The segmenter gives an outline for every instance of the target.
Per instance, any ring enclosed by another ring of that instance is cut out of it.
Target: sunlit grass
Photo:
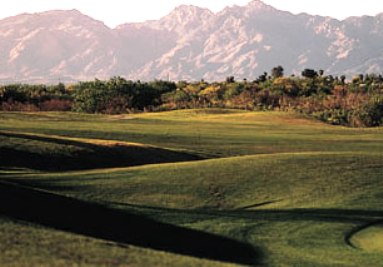
[[[353,245],[361,249],[363,249],[369,251],[379,252],[383,252],[383,228],[381,224],[371,226],[364,229],[356,233],[352,236],[351,241]]]
[[[123,166],[101,169],[44,173],[31,169],[5,169],[0,171],[1,179],[62,195],[104,204],[110,207],[143,215],[164,222],[217,234],[250,243],[262,252],[262,266],[380,266],[383,261],[381,246],[381,231],[379,227],[368,228],[352,237],[352,241],[359,249],[354,248],[347,243],[347,236],[355,229],[382,219],[383,183],[383,128],[355,129],[328,125],[289,113],[217,110],[191,110],[118,116],[90,115],[79,115],[71,113],[0,113],[0,130],[73,141],[84,144],[112,147],[117,144],[136,145],[143,147],[169,148],[204,155],[207,159],[201,161],[175,162],[128,167]],[[0,265],[12,262],[17,266],[35,265],[62,266],[74,265],[87,266],[102,265],[139,266],[225,266],[221,263],[129,246],[125,248],[100,240],[91,239],[6,219],[0,222],[1,241],[5,248],[0,253]],[[69,148],[57,143],[47,143],[8,138],[1,146],[17,146],[24,151],[37,151],[48,158],[50,152],[75,154],[77,147]],[[23,233],[23,238],[17,237],[17,233]]]

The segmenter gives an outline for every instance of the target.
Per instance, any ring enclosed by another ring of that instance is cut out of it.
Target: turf
[[[75,158],[83,166],[78,150],[83,149],[84,144],[103,147],[118,142],[147,149],[153,147],[159,149],[160,155],[172,155],[168,161],[149,161],[146,155],[125,150],[119,155],[133,154],[141,164],[127,165],[123,162],[99,168],[97,162],[87,168],[75,168],[71,165],[64,170],[54,167],[49,170],[34,167],[23,160],[16,166],[3,163],[1,180],[12,187],[44,193],[53,204],[57,197],[101,208],[96,211],[103,219],[89,216],[97,227],[114,216],[136,216],[157,225],[166,225],[170,229],[168,233],[153,240],[165,240],[177,232],[196,231],[195,236],[208,237],[208,241],[192,241],[185,237],[172,245],[156,246],[156,242],[136,243],[130,235],[150,233],[152,225],[141,228],[115,226],[114,230],[131,238],[119,240],[109,236],[81,232],[64,224],[34,219],[32,215],[41,213],[43,204],[29,205],[29,215],[2,207],[3,215],[9,217],[1,219],[2,241],[18,252],[2,250],[0,258],[15,266],[46,264],[50,266],[83,265],[193,266],[223,266],[230,263],[269,266],[380,266],[383,259],[380,228],[374,225],[382,220],[383,132],[382,128],[354,129],[327,125],[292,114],[275,112],[262,113],[224,110],[187,110],[181,111],[121,116],[81,115],[66,113],[0,113],[0,130],[5,141],[1,143],[0,150],[17,145],[18,151],[38,154],[45,158],[53,154]],[[232,253],[210,254],[203,247],[205,243],[212,247],[221,243],[214,238],[223,238],[232,244]],[[44,240],[50,244],[64,240],[63,245],[37,246],[32,240]],[[247,248],[249,244],[252,248],[251,257],[236,250],[236,246]],[[22,239],[15,239],[15,229],[29,229]],[[47,253],[55,249],[69,251],[64,258],[59,252]],[[39,197],[33,197],[28,203],[39,201]],[[37,137],[50,138],[48,142]]]
[[[358,248],[363,249],[368,251],[383,252],[383,229],[381,224],[377,225],[374,225],[357,232],[351,237],[351,241],[354,246]]]
[[[59,136],[50,136],[38,134],[28,134],[5,131],[0,131],[0,156],[2,160],[0,163],[0,167],[4,169],[8,167],[17,168],[27,168],[44,171],[61,171],[115,167],[120,166],[132,166],[157,163],[188,161],[202,159],[202,157],[185,152],[176,151],[142,144],[92,139],[70,138],[63,138]]]
[[[218,265],[227,267],[234,266],[233,264],[204,260],[193,257],[177,255],[177,254],[143,248],[131,245],[123,245],[98,239],[88,237],[55,230],[37,225],[4,217],[0,217],[0,245],[1,251],[0,266],[21,266],[25,267],[36,266],[58,266],[62,267],[73,266],[174,266],[189,266],[187,267],[200,266],[213,267]]]

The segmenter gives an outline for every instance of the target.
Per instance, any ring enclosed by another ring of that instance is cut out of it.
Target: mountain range
[[[228,7],[217,13],[194,6],[183,5],[176,8],[169,14],[161,19],[137,23],[127,23],[112,29],[76,10],[58,10],[32,14],[23,14],[0,20],[0,81],[7,82],[17,81],[46,82],[89,80],[95,78],[104,79],[114,76],[122,76],[128,79],[137,80],[169,79],[174,80],[223,80],[230,75],[240,79],[253,79],[279,65],[283,66],[286,74],[298,74],[305,68],[323,69],[327,73],[335,75],[341,74],[378,73],[383,72],[383,13],[373,16],[351,17],[341,21],[330,17],[314,16],[302,13],[297,15],[276,9],[258,0],[254,0],[247,5]]]

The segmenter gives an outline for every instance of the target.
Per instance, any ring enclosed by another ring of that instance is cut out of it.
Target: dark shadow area
[[[364,230],[370,227],[383,224],[383,211],[377,210],[342,209],[317,209],[313,208],[289,209],[250,210],[252,211],[244,210],[184,210],[142,205],[120,203],[114,202],[113,205],[129,207],[144,211],[154,217],[160,213],[163,217],[163,214],[182,214],[184,218],[182,219],[187,223],[189,215],[192,222],[196,215],[200,215],[204,218],[208,217],[212,218],[217,217],[224,217],[242,219],[248,219],[258,221],[275,222],[298,221],[326,222],[327,223],[349,223],[357,225],[345,232],[344,237],[345,244],[353,248],[358,249],[352,242],[352,237],[359,232]],[[260,207],[272,203],[272,201],[250,206],[253,207]],[[246,206],[240,209],[248,208]]]
[[[298,208],[296,209],[275,209],[247,211],[222,211],[222,213],[228,216],[243,218],[250,218],[248,219],[256,218],[261,219],[265,218],[269,221],[316,221],[340,223],[356,223],[356,224],[369,222],[383,217],[383,211],[373,210],[345,209],[329,208],[330,209],[312,208]]]
[[[180,209],[157,206],[143,205],[136,203],[110,202],[104,202],[104,205],[126,207],[126,208],[141,211],[151,216],[157,214],[173,214],[178,215],[182,213],[186,220],[188,216],[194,217],[196,215],[214,217],[220,217],[255,220],[261,221],[263,220],[272,222],[297,221],[331,222],[338,223],[351,223],[361,225],[367,225],[383,219],[383,210],[353,209],[325,208],[308,208],[282,209],[264,208],[268,205],[277,202],[281,200],[274,200],[237,208],[229,209],[203,208],[191,209]],[[74,193],[77,191],[83,191],[82,187],[86,185],[67,186],[59,183],[59,179],[56,179],[55,182],[47,182],[46,180],[22,178],[3,178],[2,180],[14,184],[51,191],[59,192],[66,191],[70,191]]]
[[[4,169],[9,168],[25,168],[43,171],[59,171],[82,170],[102,168],[125,167],[152,164],[178,162],[200,160],[205,159],[200,156],[187,153],[152,147],[131,146],[122,144],[117,144],[108,146],[85,143],[82,142],[57,138],[37,136],[19,133],[0,132],[0,136],[11,138],[20,138],[26,140],[39,141],[66,146],[72,146],[80,148],[70,154],[65,154],[60,151],[43,154],[31,151],[19,150],[8,147],[0,147],[0,168]]]
[[[33,189],[26,187],[5,182],[0,182],[0,213],[8,217],[38,224],[60,230],[115,242],[125,245],[132,245],[201,258],[239,264],[254,265],[260,264],[262,257],[261,252],[250,245],[231,239],[216,235],[158,222],[140,215],[109,208],[103,205],[86,202]]]
[[[182,209],[173,209],[169,208],[134,204],[111,202],[112,205],[123,206],[135,209],[139,212],[144,212],[148,217],[159,218],[159,217],[166,218],[165,221],[171,221],[181,216],[184,223],[192,222],[199,218],[204,219],[209,218],[213,219],[217,217],[221,218],[244,219],[248,219],[252,221],[269,223],[270,222],[306,221],[314,222],[337,223],[346,223],[356,225],[348,230],[346,229],[344,236],[344,240],[347,245],[351,247],[356,248],[351,241],[353,236],[360,231],[372,226],[383,224],[383,211],[379,210],[342,209],[327,209],[313,208],[291,209],[278,209],[242,210],[220,210],[192,209],[188,210]]]
[[[370,210],[348,209],[332,209],[308,208],[286,209],[270,209],[248,210],[240,210],[236,209],[230,210],[206,209],[176,209],[161,207],[134,204],[128,203],[110,202],[111,205],[124,206],[138,209],[147,210],[160,213],[173,213],[196,214],[221,217],[244,219],[248,219],[274,221],[278,222],[281,221],[318,221],[340,223],[352,223],[361,224],[374,222],[383,218],[383,210]]]

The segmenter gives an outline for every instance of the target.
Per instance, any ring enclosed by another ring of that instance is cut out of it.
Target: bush
[[[63,99],[51,99],[46,101],[45,101],[40,104],[40,110],[43,111],[70,111],[72,108],[72,101]]]
[[[374,127],[383,125],[383,98],[379,98],[377,97],[372,99],[367,103],[362,106],[361,109],[356,112],[356,114],[359,118],[360,121],[363,126],[370,127]]]

